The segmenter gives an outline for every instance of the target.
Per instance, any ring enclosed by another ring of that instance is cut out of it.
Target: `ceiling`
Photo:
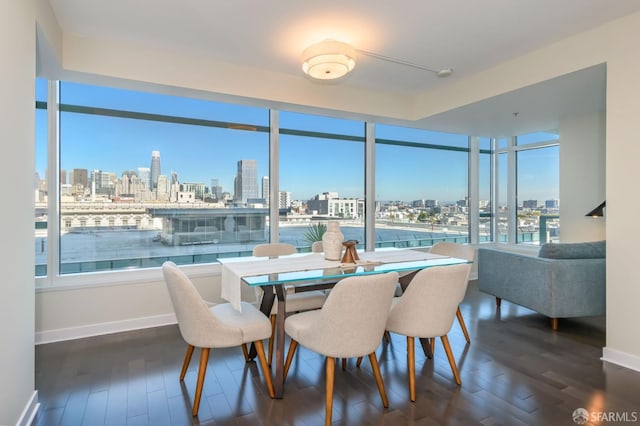
[[[265,1],[245,0],[49,0],[63,32],[78,36],[126,42],[171,50],[175,49],[215,60],[284,74],[301,75],[300,54],[311,44],[329,38],[349,43],[355,48],[435,69],[450,67],[455,72],[444,80],[430,72],[358,54],[356,69],[337,84],[351,85],[370,90],[404,95],[431,90],[448,80],[464,78],[558,40],[640,10],[640,0],[482,0],[407,0],[396,2],[377,0],[326,0],[322,1],[280,0]],[[518,134],[534,130],[554,130],[561,115],[602,110],[605,105],[605,65],[581,71],[419,121],[418,125],[436,130],[482,135],[500,136]]]

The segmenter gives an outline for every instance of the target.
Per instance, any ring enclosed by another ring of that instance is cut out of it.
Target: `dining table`
[[[282,398],[284,394],[285,333],[284,328],[287,294],[321,289],[328,290],[345,277],[378,274],[394,271],[401,275],[400,283],[404,290],[412,276],[420,270],[431,267],[469,263],[468,260],[439,255],[415,249],[381,248],[372,251],[357,252],[359,259],[352,263],[324,259],[323,253],[298,253],[284,256],[264,257],[244,256],[240,257],[218,258],[221,265],[221,296],[237,309],[241,309],[242,286],[247,286],[263,290],[259,308],[266,316],[270,315],[274,303],[277,303],[275,338],[275,370],[273,379],[276,398]],[[249,355],[252,360],[255,356],[255,349],[252,345]],[[429,345],[422,342],[426,353],[429,349]]]

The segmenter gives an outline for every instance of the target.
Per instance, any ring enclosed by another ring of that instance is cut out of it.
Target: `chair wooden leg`
[[[362,356],[361,356],[357,358],[356,367],[358,367],[359,368],[362,362],[363,358]]]
[[[408,377],[410,396],[410,400],[415,403],[416,397],[416,390],[415,367],[415,341],[414,337],[407,336],[407,357]],[[431,339],[432,342],[435,339]]]
[[[326,391],[325,400],[326,404],[325,421],[325,426],[330,426],[332,418],[333,393],[334,389],[335,363],[335,358],[331,357],[326,357]]]
[[[458,307],[456,314],[457,318],[464,335],[467,342],[470,343],[470,337],[463,317],[460,308]]]
[[[201,398],[203,385],[206,372],[210,350],[209,348],[201,348],[201,352],[199,368],[194,401],[192,410],[192,414],[194,417],[198,415],[200,402]]]
[[[246,344],[242,344],[241,346],[244,357],[246,362],[247,362],[250,360],[249,357],[249,352]]]
[[[286,380],[287,375],[294,356],[296,350],[298,346],[298,342],[294,340],[291,340],[290,343],[284,367],[283,380]]]
[[[180,379],[181,383],[183,381],[190,363],[194,349],[194,345],[188,345],[187,349],[183,363],[182,369],[180,375]]]
[[[452,372],[454,376],[455,382],[459,385],[461,385],[461,381],[457,367],[452,352],[447,335],[443,335],[441,338]]]
[[[369,356],[369,358],[372,368],[376,382],[381,398],[384,407],[387,408],[388,406],[388,401],[383,381],[380,371],[375,352],[372,352]]]
[[[386,342],[389,343],[391,340],[390,332],[387,330],[385,330],[383,337]]]
[[[500,308],[501,304],[501,298],[497,297],[496,298],[496,308]]]
[[[271,335],[269,339],[268,346],[268,365],[271,366],[272,362],[273,355],[275,331],[276,323],[276,315],[270,315],[271,329]]]
[[[347,358],[342,358],[341,365],[342,363],[342,370],[345,371],[346,371],[347,363]]]
[[[268,391],[271,398],[275,398],[275,393],[270,371],[265,355],[263,342],[260,340],[254,342],[257,354],[265,379],[267,386]]]
[[[557,331],[558,329],[558,318],[551,318],[551,326],[553,331]]]

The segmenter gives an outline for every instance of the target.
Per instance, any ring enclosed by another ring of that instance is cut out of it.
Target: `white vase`
[[[344,237],[340,230],[340,224],[336,221],[330,221],[327,225],[327,229],[322,238],[323,245],[324,257],[328,260],[340,260],[342,252]]]

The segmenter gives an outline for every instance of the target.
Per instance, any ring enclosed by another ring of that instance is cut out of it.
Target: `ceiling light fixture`
[[[354,69],[355,65],[355,50],[349,45],[342,42],[331,40],[326,40],[310,46],[303,51],[302,57],[303,63],[302,68],[304,72],[313,78],[323,80],[330,80],[342,77]]]
[[[302,66],[303,71],[311,77],[316,79],[327,80],[337,79],[344,76],[353,70],[356,64],[356,52],[378,59],[427,71],[433,73],[437,76],[442,78],[450,76],[453,72],[452,68],[433,69],[417,64],[393,58],[369,51],[354,48],[346,43],[328,39],[312,45],[303,51],[302,56],[303,65]]]

